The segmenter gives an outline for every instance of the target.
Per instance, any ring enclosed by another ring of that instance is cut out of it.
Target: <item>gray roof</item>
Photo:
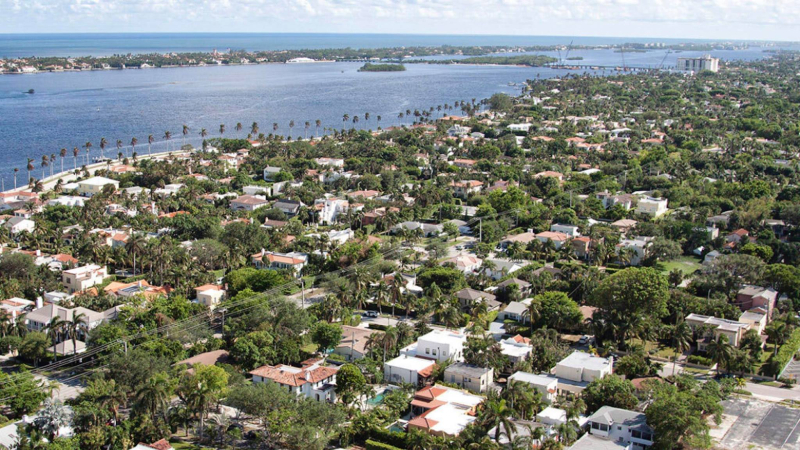
[[[514,301],[509,303],[503,311],[507,313],[517,314],[520,315],[526,312],[528,309],[526,305],[522,303]]]
[[[623,450],[629,448],[625,444],[617,442],[613,440],[597,436],[587,433],[570,447],[569,450]]]
[[[514,429],[509,431],[505,430],[501,430],[499,438],[496,442],[499,444],[504,445],[508,444],[518,436],[529,436],[532,429],[540,428],[544,427],[544,424],[532,421],[521,420],[512,418],[510,422],[514,425]],[[493,441],[495,435],[496,427],[494,427],[487,434]],[[510,434],[510,440],[508,434]]]
[[[512,284],[516,284],[521,289],[531,286],[532,285],[528,282],[517,278],[511,278],[499,284],[498,287],[503,288],[504,288]]]
[[[490,368],[486,368],[475,365],[470,364],[463,362],[458,362],[450,365],[445,369],[445,373],[454,373],[464,375],[471,377],[479,378],[493,370]]]
[[[629,428],[650,428],[646,423],[646,417],[644,413],[618,408],[607,406],[603,406],[587,419],[590,422],[610,425],[608,426],[619,424],[627,426]]]
[[[483,291],[479,291],[474,289],[466,288],[459,291],[455,294],[457,298],[461,299],[470,300],[477,300],[482,298],[488,300],[495,300],[496,296],[492,294]]]
[[[85,314],[87,324],[99,321],[104,319],[104,313],[100,313],[81,307],[70,309],[65,308],[49,303],[40,308],[30,312],[26,316],[27,320],[46,324],[50,322],[52,318],[57,316],[66,321],[72,321],[74,314]]]

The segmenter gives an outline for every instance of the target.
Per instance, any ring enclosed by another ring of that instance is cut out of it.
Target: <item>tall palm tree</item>
[[[119,138],[116,142],[116,147],[119,153],[122,149],[123,147],[123,143]]]
[[[293,129],[295,125],[295,124],[294,120],[290,120],[289,125],[290,131],[290,135],[291,137],[293,133]]]
[[[102,137],[99,144],[101,151],[101,158],[104,157],[104,151],[108,143],[105,137]]]
[[[50,165],[49,163],[50,169],[50,174],[51,178],[53,176],[54,164],[56,160],[56,156],[54,153],[50,155]]]
[[[132,137],[130,144],[130,145],[132,148],[132,154],[134,154],[136,153],[135,148],[138,143],[138,139],[136,137]]]
[[[42,174],[42,178],[43,180],[46,176],[45,171],[46,168],[49,164],[49,160],[47,155],[43,155],[41,161]]]
[[[304,124],[304,139],[307,139],[307,134],[310,127],[310,123],[309,121],[305,121]]]
[[[57,316],[51,319],[46,328],[46,333],[48,338],[53,346],[53,352],[57,358],[56,346],[60,340],[63,335],[64,328],[66,325],[66,323],[61,317]]]
[[[381,115],[378,115],[377,117],[376,115],[377,127],[380,128],[380,123],[382,119]]]
[[[672,337],[676,353],[673,363],[673,376],[675,373],[675,368],[677,364],[677,359],[686,351],[690,348],[692,337],[692,330],[685,321],[681,321],[673,327]]]
[[[145,239],[141,234],[137,233],[133,233],[130,237],[125,246],[127,251],[133,255],[133,269],[134,277],[136,274],[136,260],[137,254],[141,254],[145,247]]]
[[[717,374],[720,374],[720,368],[727,365],[729,362],[733,353],[733,346],[729,343],[727,335],[721,334],[716,339],[709,342],[706,348],[707,353],[711,359],[717,366]]]
[[[485,429],[490,429],[495,428],[494,439],[497,442],[504,433],[510,440],[514,429],[514,425],[511,419],[512,410],[507,407],[505,400],[497,398],[492,398],[486,401],[482,419],[482,424]]]
[[[237,122],[236,126],[235,127],[236,133],[237,131],[237,136],[241,134],[240,133],[243,128],[243,126],[241,122]]]
[[[224,136],[224,135],[226,128],[224,124],[220,124],[219,131],[221,137]]]
[[[89,158],[90,154],[90,150],[92,147],[92,143],[88,141],[84,144],[84,147],[86,151],[86,163],[87,167],[90,163],[90,159]]]
[[[259,127],[257,122],[253,122],[253,123],[251,126],[251,133],[253,136],[257,136],[258,135]]]
[[[27,158],[28,162],[27,161],[28,180],[29,183],[31,179],[31,172],[34,168],[33,161],[35,160],[31,158]]]
[[[182,146],[186,144],[186,138],[189,132],[189,128],[186,124],[182,125],[182,129],[183,141]]]
[[[77,340],[79,336],[86,336],[89,330],[88,327],[88,317],[83,313],[73,313],[73,316],[71,320],[65,322],[65,328],[66,334],[72,341],[74,354],[77,354]]]
[[[17,173],[19,172],[19,168],[17,168],[15,167],[13,171],[14,179],[14,187],[16,190],[17,186]],[[63,161],[62,159],[62,163],[63,165]]]
[[[79,153],[79,149],[78,147],[74,147],[73,149],[74,165],[74,169],[77,170],[77,161]]]
[[[367,112],[365,113],[364,114],[364,121],[368,123],[370,118],[370,114],[371,113]]]
[[[342,119],[343,121],[343,129],[347,127],[347,123],[349,122],[350,118],[349,114],[344,114]]]
[[[356,115],[355,117],[354,115],[352,119],[353,125],[354,130],[359,122],[359,117]]]
[[[67,154],[67,150],[66,148],[62,148],[59,153],[61,158],[61,172],[64,172],[64,160]]]
[[[319,129],[320,128],[322,123],[320,119],[316,119],[315,122],[316,130],[316,134],[318,137]]]
[[[170,383],[167,374],[163,373],[157,373],[149,378],[136,393],[134,400],[135,408],[144,413],[149,415],[153,415],[164,412],[169,403],[171,392]]]
[[[169,131],[165,131],[164,136],[165,141],[169,142],[172,136],[172,133]],[[171,150],[171,146],[168,146],[168,149]]]
[[[151,155],[151,147],[153,143],[155,140],[154,136],[151,134],[149,135],[148,136],[148,155]]]

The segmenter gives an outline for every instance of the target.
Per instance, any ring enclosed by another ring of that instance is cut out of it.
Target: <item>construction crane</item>
[[[574,40],[572,40],[568,46],[566,54],[564,58],[565,61],[569,61],[569,55],[571,51],[571,48],[573,44]],[[565,64],[567,64],[566,62]]]
[[[623,71],[627,71],[624,55],[624,46],[622,46],[621,45],[620,50],[622,61],[622,67]]]
[[[668,49],[664,57],[659,65],[657,69],[660,70],[663,68],[665,61],[671,52],[671,49]]]

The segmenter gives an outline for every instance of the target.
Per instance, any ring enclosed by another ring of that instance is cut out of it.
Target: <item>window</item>
[[[432,355],[434,356],[438,355],[437,354],[436,350],[432,350]]]
[[[637,439],[641,439],[642,438],[642,434],[640,431],[636,430],[632,430],[631,433],[632,437]]]
[[[430,349],[426,348],[425,350],[425,354],[430,354]]]
[[[623,429],[621,428],[623,427],[619,426],[616,428],[620,431]]]

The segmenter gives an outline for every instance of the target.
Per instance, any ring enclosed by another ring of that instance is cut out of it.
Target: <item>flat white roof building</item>
[[[601,378],[612,373],[613,367],[613,358],[605,358],[582,352],[576,351],[558,363],[555,368],[555,375],[560,378],[571,381],[588,383],[596,379]]]
[[[457,332],[444,330],[434,330],[419,338],[418,341],[400,350],[401,355],[416,356],[421,358],[432,359],[439,361],[451,360],[454,361],[459,361],[463,360],[463,349],[466,344],[467,336]]]

